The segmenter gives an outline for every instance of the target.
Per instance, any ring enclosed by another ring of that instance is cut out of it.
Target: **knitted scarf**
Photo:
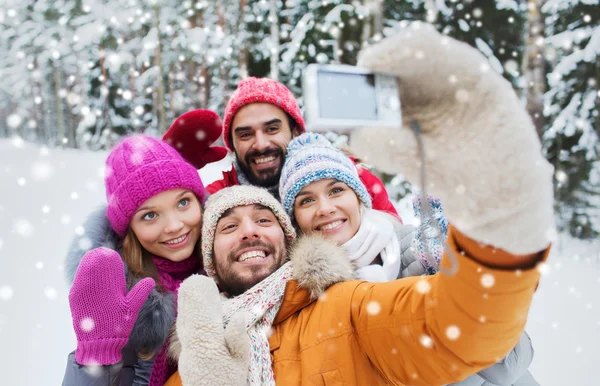
[[[198,257],[192,256],[180,262],[175,262],[156,256],[153,258],[159,277],[160,283],[165,291],[174,295],[174,302],[175,312],[177,312],[177,293],[180,285],[184,279],[199,271],[200,261]],[[176,365],[168,360],[167,350],[169,346],[169,339],[168,336],[155,358],[153,364],[149,382],[149,386],[162,386],[166,381],[176,370]]]
[[[442,203],[438,198],[428,194],[427,199],[431,213],[430,216],[426,216],[420,192],[414,192],[412,203],[415,217],[420,220],[413,241],[417,256],[426,269],[428,274],[434,274],[439,270],[439,266],[444,250],[444,241],[446,240],[448,231],[448,222],[444,215]]]
[[[250,183],[247,177],[240,166],[236,156],[233,163],[234,168],[236,172],[237,179],[240,185],[254,185]],[[269,186],[261,186],[270,192],[278,201],[280,200],[279,195],[279,185],[277,182],[275,185]]]
[[[360,279],[375,282],[385,282],[397,279],[401,268],[400,244],[395,232],[394,225],[384,214],[376,210],[366,209],[362,214],[361,223],[358,231],[351,239],[342,245],[349,253],[350,260],[354,262],[357,266],[356,274]],[[372,264],[379,254],[382,261],[382,265]]]
[[[240,311],[245,311],[247,315],[247,329],[251,342],[251,354],[250,365],[247,382],[248,385],[276,385],[273,372],[268,338],[272,324],[281,306],[287,282],[292,279],[292,268],[289,262],[281,267],[275,272],[242,294],[232,298],[222,297],[223,317],[224,326],[226,327],[234,314]]]

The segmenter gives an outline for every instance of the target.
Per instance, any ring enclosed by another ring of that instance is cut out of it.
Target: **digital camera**
[[[402,124],[399,91],[397,79],[393,74],[379,73],[349,65],[329,65],[309,64],[303,74],[304,113],[307,130],[318,132],[334,131],[341,132],[346,132],[363,127],[374,127],[401,128]]]

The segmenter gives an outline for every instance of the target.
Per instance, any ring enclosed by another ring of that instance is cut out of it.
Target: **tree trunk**
[[[224,109],[229,99],[228,84],[227,72],[226,68],[225,63],[220,63],[220,66],[218,63],[219,71],[219,75],[222,91],[222,105]],[[223,3],[223,1],[219,1],[216,3],[218,18],[217,25],[221,27],[222,32],[225,37],[228,32],[225,17],[226,7]],[[208,81],[208,78],[205,78],[205,85]]]
[[[240,36],[238,61],[239,65],[240,78],[244,79],[248,77],[248,54],[246,34],[246,26],[244,21],[245,11],[247,0],[240,0],[240,11],[237,24],[238,28],[238,36]]]
[[[157,31],[157,41],[154,65],[158,68],[156,100],[157,106],[157,129],[160,134],[166,132],[166,116],[164,103],[165,101],[165,90],[163,77],[162,60],[162,49],[160,35],[160,9],[159,5],[154,5],[154,12],[155,16],[154,25]]]
[[[173,78],[172,80],[170,75],[166,78],[169,79],[169,110],[170,121],[172,122],[174,117],[179,116],[179,110],[176,111],[177,106],[175,106],[175,90],[178,86],[179,81],[176,75],[178,73],[175,63],[171,62],[169,70],[169,74],[174,74]],[[183,69],[180,70],[183,72]]]
[[[376,34],[381,34],[383,30],[383,0],[363,0],[363,4],[366,6],[369,11],[369,16],[363,22],[363,27],[361,39],[361,47],[365,47],[369,39]],[[342,42],[338,42],[339,45]],[[335,56],[338,56],[337,52]]]
[[[279,72],[279,52],[280,48],[279,39],[280,32],[279,31],[279,25],[277,4],[277,0],[271,0],[270,3],[269,19],[270,27],[271,40],[270,55],[270,77],[275,80],[278,80]]]
[[[209,106],[211,95],[211,84],[210,80],[206,55],[207,47],[204,47],[203,51],[202,58],[199,64],[200,70],[194,72],[196,77],[198,75],[198,105],[202,108],[208,108]],[[198,26],[201,28],[205,28],[205,19],[206,11],[204,7],[199,12],[198,17],[194,19],[192,26]]]
[[[543,51],[544,43],[543,39],[544,33],[544,21],[541,12],[541,8],[545,0],[528,0],[528,9],[526,49],[525,56],[526,64],[524,70],[524,74],[526,81],[526,108],[533,120],[539,137],[541,138],[544,129],[543,102],[543,97],[545,90],[545,63],[543,55]]]
[[[65,137],[65,132],[63,110],[63,105],[62,98],[60,95],[60,91],[62,86],[62,82],[61,75],[57,67],[55,65],[53,68],[54,83],[55,89],[56,115],[58,134],[58,140],[60,145],[64,147],[65,143],[62,141]]]

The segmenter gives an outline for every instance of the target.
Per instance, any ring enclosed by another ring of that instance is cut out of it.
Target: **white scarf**
[[[358,278],[373,282],[384,282],[394,280],[398,278],[401,264],[400,250],[400,244],[394,229],[394,225],[390,220],[385,213],[371,209],[367,209],[363,212],[360,226],[358,232],[348,241],[342,245],[347,251],[351,260],[359,267],[356,271]],[[371,264],[379,254],[384,265]]]
[[[222,305],[224,314],[223,319],[225,328],[235,313],[243,310],[248,314],[247,329],[251,342],[251,356],[247,385],[275,385],[275,381],[272,366],[268,338],[272,324],[281,306],[283,299],[287,282],[292,279],[292,268],[289,262],[280,267],[277,271],[242,294],[232,298],[222,298]]]

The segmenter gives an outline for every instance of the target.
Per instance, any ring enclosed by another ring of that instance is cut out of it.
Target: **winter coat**
[[[510,259],[512,255],[480,244],[450,227],[448,243],[460,266],[457,273],[407,278],[384,283],[370,283],[362,281],[346,281],[332,285],[316,298],[309,295],[316,289],[300,286],[294,266],[294,280],[288,282],[281,307],[274,321],[269,339],[273,368],[277,385],[382,385],[386,384],[439,385],[458,381],[493,364],[515,346],[523,331],[526,317],[515,319],[514,315],[526,315],[540,276],[539,269],[523,268],[517,276],[514,270],[488,268],[499,258]],[[305,261],[308,267],[317,266],[311,259],[312,243],[299,241],[292,253],[292,261]],[[332,246],[323,259],[335,268],[337,259],[345,258],[342,247]],[[306,269],[310,274],[307,283],[319,283],[329,269]],[[181,385],[180,375],[176,372],[165,385],[170,386]],[[494,285],[482,285],[482,274],[494,278]],[[539,261],[546,260],[549,249],[537,257]],[[441,266],[450,268],[450,260],[445,256]],[[487,322],[480,322],[480,316],[486,316]],[[457,337],[448,337],[449,330]]]
[[[123,351],[123,362],[108,366],[102,366],[94,371],[90,371],[88,367],[79,365],[75,360],[74,352],[68,356],[63,386],[98,385],[114,385],[119,383],[121,377],[132,378],[128,385],[142,386],[148,384],[153,363],[153,359],[146,360],[138,359],[137,353],[143,348],[147,352],[158,352],[163,345],[175,320],[175,299],[173,294],[160,292],[155,288],[142,307],[126,346]],[[90,214],[84,225],[85,233],[81,236],[75,238],[70,246],[65,263],[66,274],[69,285],[73,283],[76,271],[83,256],[87,251],[99,247],[106,247],[120,252],[122,247],[122,238],[113,231],[106,215],[106,208],[102,207]]]
[[[385,211],[399,218],[400,218],[394,206],[389,199],[386,189],[382,181],[368,170],[357,166],[357,169],[361,180],[365,186],[372,200],[372,205],[374,209]],[[233,166],[230,171],[222,171],[223,178],[212,183],[206,187],[207,191],[212,194],[226,187],[234,186],[239,184],[236,171]]]
[[[527,370],[533,359],[533,348],[530,337],[524,332],[519,342],[507,356],[497,363],[475,374],[460,382],[452,384],[452,386],[505,386],[517,384],[520,386],[536,386],[538,385]],[[413,243],[415,237],[423,236],[417,232],[415,227],[401,224],[394,221],[396,235],[400,245],[401,253],[400,257],[401,265],[397,278],[426,275],[427,273],[424,265],[417,256]],[[443,217],[437,218],[436,216],[436,221],[443,220]],[[443,211],[439,214],[443,216]]]
[[[527,369],[530,365],[533,359],[534,352],[530,337],[524,331],[518,343],[507,356],[495,364],[471,376],[460,382],[452,384],[452,386],[540,386]]]

